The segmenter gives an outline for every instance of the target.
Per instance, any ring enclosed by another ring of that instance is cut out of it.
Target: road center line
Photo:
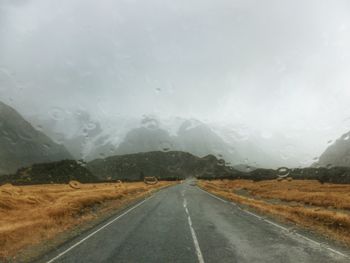
[[[55,257],[48,261],[47,262],[47,263],[51,263],[55,261],[73,249],[81,244],[85,241],[90,238],[97,233],[113,223],[130,212],[138,207],[147,201],[152,198],[152,196],[147,198],[146,199],[132,207],[123,213],[107,223],[101,227],[84,238],[70,247],[59,254]]]
[[[192,226],[192,221],[190,216],[189,213],[187,206],[187,201],[184,197],[183,207],[184,206],[187,216],[190,229],[191,233],[195,248],[197,256],[199,263],[204,263],[204,261],[201,250],[200,249],[199,243],[195,232]]]

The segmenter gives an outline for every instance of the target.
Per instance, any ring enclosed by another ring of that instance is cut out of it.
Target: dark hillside
[[[15,174],[0,177],[0,183],[9,183],[21,185],[26,184],[38,184],[61,183],[67,183],[72,180],[76,180],[83,183],[93,182],[97,182],[98,180],[93,174],[78,162],[74,160],[65,160],[61,161],[48,163],[35,164],[31,166],[24,168],[19,169]]]
[[[230,172],[229,168],[224,166],[216,157],[211,155],[201,158],[195,156],[189,153],[177,151],[163,152],[158,151],[154,152],[131,154],[114,156],[103,159],[98,159],[88,163],[87,167],[94,175],[103,180],[109,178],[113,180],[115,179],[135,181],[136,180],[140,180],[145,176],[155,176],[160,179],[183,179],[192,176],[225,176]]]

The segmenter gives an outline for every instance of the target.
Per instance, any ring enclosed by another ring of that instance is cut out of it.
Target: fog
[[[350,1],[291,0],[287,1],[216,0],[180,0],[176,1],[106,0],[59,0],[0,0],[0,100],[13,106],[24,116],[37,115],[52,117],[53,111],[69,112],[78,109],[87,111],[96,119],[137,118],[145,114],[151,114],[164,119],[172,117],[193,118],[221,127],[244,130],[248,135],[254,132],[269,140],[271,145],[285,147],[292,145],[300,156],[300,161],[311,160],[325,149],[329,141],[337,138],[350,129]],[[282,142],[273,139],[280,134],[291,140]]]

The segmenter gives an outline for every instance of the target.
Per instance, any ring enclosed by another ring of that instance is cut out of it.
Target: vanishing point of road
[[[188,180],[181,184],[164,189],[120,212],[108,221],[83,234],[42,258],[39,262],[65,262],[69,263],[84,262],[125,262],[129,263],[156,262],[166,263],[175,262],[210,262],[214,263],[229,262],[270,262],[296,262],[300,263],[309,262],[321,263],[338,262],[350,262],[350,257],[333,247],[329,247],[303,235],[290,231],[280,224],[254,214],[241,208],[237,205],[218,198],[205,192],[194,185],[193,181]]]

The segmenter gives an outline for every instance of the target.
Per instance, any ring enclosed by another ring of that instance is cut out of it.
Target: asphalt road
[[[334,246],[322,245],[304,235],[288,231],[281,225],[269,220],[265,220],[231,203],[214,197],[192,185],[191,181],[186,181],[185,183],[159,191],[151,197],[123,211],[118,215],[87,233],[66,244],[57,250],[45,256],[40,262],[138,262],[160,262],[164,263],[173,262],[250,262],[296,262],[300,263],[305,262],[350,262],[350,258],[344,257]]]

